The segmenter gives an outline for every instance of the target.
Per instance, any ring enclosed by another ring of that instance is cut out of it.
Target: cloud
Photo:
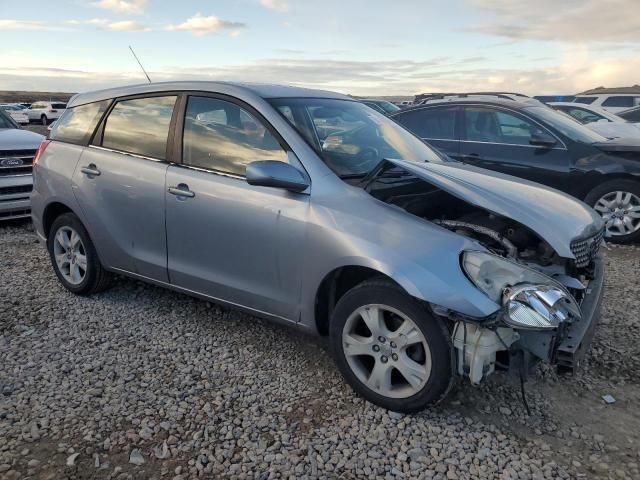
[[[143,13],[147,4],[147,0],[100,0],[91,4],[94,6],[110,10],[117,12],[135,14]]]
[[[146,32],[151,30],[151,29],[137,22],[133,21],[121,21],[117,22],[113,22],[105,26],[108,30],[117,31],[124,32],[122,31],[131,32]]]
[[[526,68],[491,68],[487,62],[465,62],[465,58],[433,58],[422,61],[400,60],[390,62],[334,60],[322,57],[305,59],[297,58],[274,58],[236,65],[217,65],[198,68],[167,67],[149,71],[153,81],[190,80],[233,80],[281,83],[332,90],[359,95],[411,95],[423,92],[497,90],[519,91],[526,94],[571,94],[601,85],[610,86],[637,84],[637,73],[640,69],[640,52],[629,52],[626,57],[594,58],[590,49],[585,47],[567,47],[562,49],[558,63],[542,67],[538,65]],[[25,65],[21,67],[3,68],[0,72],[0,83],[4,89],[29,89],[51,91],[80,91],[145,82],[138,70],[119,72],[98,72],[41,68]],[[16,65],[11,58],[0,53],[0,62],[4,65]]]
[[[205,16],[199,13],[198,13],[181,24],[173,25],[168,25],[164,27],[165,30],[172,31],[188,31],[196,35],[200,36],[217,32],[222,29],[227,29],[235,31],[246,27],[245,24],[238,22],[233,22],[222,20],[214,16]]]
[[[469,5],[478,9],[489,17],[487,21],[469,27],[465,30],[519,40],[532,40],[555,41],[578,43],[591,42],[640,42],[640,15],[638,15],[638,0],[537,0],[533,3],[529,0],[466,0]],[[543,12],[541,16],[531,15],[535,4],[535,12]]]
[[[16,20],[7,19],[0,19],[0,30],[5,29],[33,30],[43,30],[48,28],[45,21]]]
[[[101,18],[94,18],[87,20],[68,20],[66,23],[74,25],[93,25],[103,30],[122,32],[147,32],[152,30],[152,29],[135,21],[121,21],[113,22],[109,20]]]
[[[288,2],[285,0],[260,0],[260,4],[265,7],[274,10],[281,12],[287,12],[289,8]]]

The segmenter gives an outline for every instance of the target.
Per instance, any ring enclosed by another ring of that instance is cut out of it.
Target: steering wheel
[[[373,164],[374,165],[378,163],[380,159],[380,155],[378,149],[371,147],[366,147],[361,149],[355,157],[355,162],[350,166],[357,167],[362,167]],[[365,169],[363,168],[357,168],[360,171]]]

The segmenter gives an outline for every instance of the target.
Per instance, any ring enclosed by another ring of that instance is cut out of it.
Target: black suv
[[[400,111],[390,116],[424,140],[452,158],[471,164],[535,181],[559,189],[585,201],[597,211],[606,222],[606,235],[609,241],[627,243],[640,238],[640,139],[608,139],[584,127],[572,119],[540,103],[524,102],[508,100],[464,97],[426,104]]]

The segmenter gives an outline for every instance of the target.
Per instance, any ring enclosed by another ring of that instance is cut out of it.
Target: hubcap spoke
[[[393,338],[400,347],[405,347],[417,343],[421,342],[420,333],[416,325],[412,321],[408,320],[404,320],[400,327],[391,334],[391,338]]]
[[[362,337],[355,334],[351,334],[343,336],[344,350],[346,355],[349,356],[373,355],[372,344],[373,346],[373,337]]]
[[[398,361],[395,365],[397,369],[412,386],[416,387],[426,382],[428,375],[426,365],[422,365],[412,360],[406,353],[402,353]]]
[[[81,254],[77,253],[79,254],[76,254],[76,264],[84,271],[86,271],[87,265],[86,255]]]
[[[384,321],[383,313],[381,309],[373,306],[369,306],[371,307],[366,307],[360,310],[360,314],[365,323],[370,331],[374,337],[388,333]]]
[[[388,363],[382,363],[381,361],[377,360],[373,368],[369,377],[369,382],[370,386],[381,393],[385,394],[391,391],[392,386],[391,383],[391,372],[393,367]]]

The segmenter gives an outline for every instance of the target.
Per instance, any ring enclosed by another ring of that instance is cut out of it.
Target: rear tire
[[[333,313],[330,326],[330,340],[332,351],[338,367],[347,381],[358,394],[374,404],[393,411],[408,413],[415,412],[441,401],[451,389],[454,377],[454,351],[449,332],[443,322],[433,317],[424,304],[409,295],[391,281],[382,279],[365,281],[347,292],[339,301]]]
[[[48,120],[46,116],[47,115],[42,115],[41,118],[41,122],[43,126],[47,126],[48,124]]]
[[[78,295],[87,295],[105,290],[110,286],[112,275],[104,269],[100,262],[94,246],[87,232],[79,218],[74,213],[65,213],[55,219],[50,230],[47,240],[47,244],[53,268],[59,280],[66,289]]]
[[[615,179],[599,185],[589,192],[585,198],[585,203],[593,207],[598,214],[602,216],[606,225],[605,238],[608,242],[625,244],[640,240],[640,182],[623,179]]]

